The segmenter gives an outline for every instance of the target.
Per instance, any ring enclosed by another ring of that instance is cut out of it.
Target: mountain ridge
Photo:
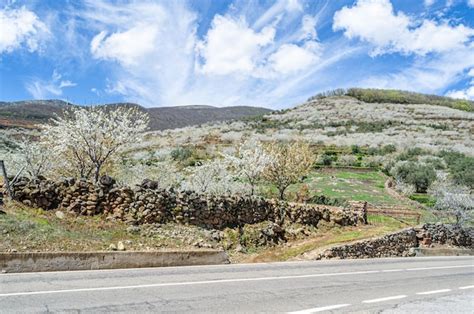
[[[136,106],[141,110],[148,113],[150,117],[150,130],[161,130],[179,128],[189,126],[198,125],[211,122],[218,122],[239,119],[266,114],[273,111],[269,108],[246,106],[218,107],[204,105],[174,106],[160,107],[144,107],[135,103],[123,102],[125,103],[118,103],[100,104],[99,106],[107,107],[112,106]],[[27,127],[34,128],[36,124],[45,123],[56,115],[61,115],[64,109],[70,106],[81,106],[72,103],[56,99],[51,99],[47,100],[29,100],[10,102],[0,102],[0,127]]]

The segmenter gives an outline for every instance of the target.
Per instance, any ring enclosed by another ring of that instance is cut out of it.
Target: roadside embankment
[[[177,250],[173,251],[137,252],[54,252],[32,253],[0,253],[0,268],[2,272],[10,273],[15,272],[38,272],[51,271],[84,270],[114,269],[123,268],[163,267],[176,266],[207,265],[224,264],[228,263],[228,256],[224,251],[216,250],[204,250],[182,251]]]
[[[329,248],[320,252],[308,252],[302,256],[311,259],[340,259],[353,258],[401,257],[416,256],[424,253],[434,257],[438,251],[440,255],[468,255],[474,253],[474,228],[464,228],[456,225],[436,224],[426,224],[418,227],[409,228],[379,237],[350,243]],[[445,250],[417,250],[422,248],[435,249],[439,249],[443,248]]]

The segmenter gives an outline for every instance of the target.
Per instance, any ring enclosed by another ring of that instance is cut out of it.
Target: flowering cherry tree
[[[182,189],[195,191],[200,193],[216,195],[231,194],[244,194],[247,189],[245,184],[238,182],[231,173],[227,169],[228,165],[223,159],[215,159],[199,166],[190,168],[191,173],[187,177],[186,181],[182,182]]]
[[[467,221],[472,221],[472,215],[474,211],[474,194],[470,188],[463,186],[455,185],[448,180],[446,179],[435,182],[429,191],[432,196],[436,198],[436,204],[432,207],[436,210],[445,211],[456,219],[456,224],[461,225]]]
[[[135,107],[119,107],[115,108],[93,107],[86,108],[80,107],[74,107],[65,112],[64,117],[56,117],[51,124],[45,126],[42,141],[51,147],[51,153],[58,157],[59,161],[63,162],[65,166],[71,168],[75,174],[85,178],[92,178],[96,183],[104,167],[108,166],[126,145],[140,141],[143,133],[146,129],[148,124],[148,115]]]
[[[25,171],[33,178],[37,178],[47,173],[51,168],[51,157],[48,151],[48,149],[44,143],[23,139],[19,144],[18,162],[25,167]]]
[[[267,153],[261,143],[254,141],[247,141],[238,147],[236,154],[234,155],[223,154],[225,160],[230,166],[236,170],[238,177],[243,179],[250,185],[251,191],[250,195],[254,195],[256,185],[261,178],[266,167],[273,161],[272,156]]]

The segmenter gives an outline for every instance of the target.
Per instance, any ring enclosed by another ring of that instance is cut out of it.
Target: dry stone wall
[[[208,228],[220,229],[257,223],[265,221],[271,221],[281,225],[285,221],[315,226],[322,220],[343,226],[367,223],[366,202],[356,202],[345,208],[309,204],[291,203],[254,197],[228,196],[208,196],[189,191],[178,191],[171,189],[158,189],[156,182],[145,180],[143,184],[134,188],[118,185],[109,177],[104,176],[97,185],[84,180],[69,179],[58,182],[42,179],[31,180],[27,178],[22,178],[13,184],[15,198],[26,205],[42,208],[46,210],[57,209],[75,213],[79,215],[96,215],[101,214],[133,224],[158,223],[173,222],[196,225]]]
[[[315,259],[330,259],[335,258],[339,259],[354,258],[394,257],[414,256],[415,252],[414,248],[421,247],[430,247],[440,245],[447,245],[453,247],[460,247],[474,249],[474,228],[470,227],[464,228],[456,225],[440,224],[425,224],[420,227],[410,228],[377,238],[366,240],[356,242],[331,248],[324,251],[316,256]]]

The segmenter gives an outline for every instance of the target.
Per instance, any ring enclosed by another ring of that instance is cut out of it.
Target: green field
[[[297,193],[306,185],[310,196],[323,195],[327,197],[346,200],[365,201],[377,206],[386,205],[411,206],[409,204],[393,197],[386,192],[384,188],[384,184],[388,177],[380,171],[372,170],[363,170],[365,171],[331,168],[322,168],[312,172],[309,176],[300,183],[292,185],[288,188],[286,195],[289,200],[294,200]],[[274,187],[265,186],[264,190],[266,194],[277,195]]]

